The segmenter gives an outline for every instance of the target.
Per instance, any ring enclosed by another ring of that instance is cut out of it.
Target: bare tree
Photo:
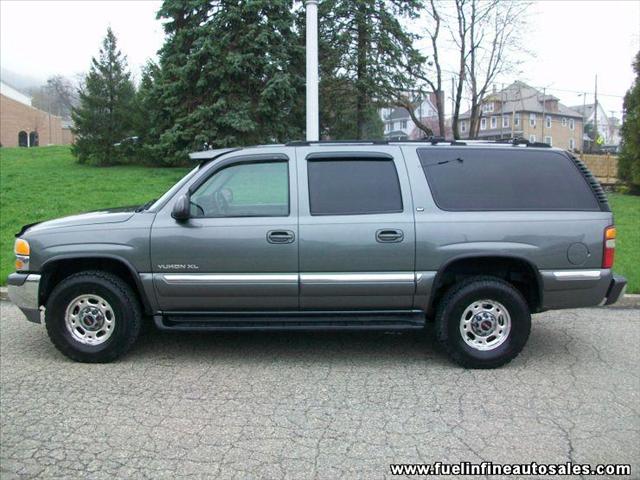
[[[61,75],[55,75],[48,79],[46,85],[31,90],[31,94],[33,98],[33,105],[37,108],[44,110],[52,114],[60,116],[64,118],[70,118],[72,109],[78,102],[77,88],[70,79]]]
[[[452,128],[455,139],[460,137],[459,126],[460,108],[464,96],[467,92],[470,103],[470,122],[469,135],[472,139],[477,136],[481,117],[481,105],[491,86],[501,74],[511,71],[520,62],[518,53],[523,51],[521,44],[521,36],[525,23],[525,13],[530,6],[529,2],[517,2],[497,0],[455,0],[455,19],[449,19],[446,25],[458,53],[457,72],[457,84],[455,89],[452,119]]]
[[[454,98],[454,104],[452,116],[452,128],[454,139],[460,139],[459,122],[460,111],[466,75],[466,64],[469,53],[467,47],[467,38],[469,33],[470,27],[467,17],[467,0],[455,0],[456,18],[456,23],[455,28],[449,27],[454,42],[458,49],[458,81],[455,89]]]
[[[439,10],[439,5],[436,0],[429,0],[429,4],[425,10],[428,24],[426,28],[426,36],[430,39],[431,55],[419,58],[415,57],[408,59],[404,67],[412,78],[418,82],[412,98],[404,93],[400,93],[394,105],[405,108],[416,126],[428,136],[432,136],[434,132],[430,126],[425,123],[416,115],[416,111],[426,94],[431,92],[435,101],[435,106],[438,118],[438,136],[445,136],[445,115],[444,100],[442,92],[442,67],[439,49],[442,20]]]
[[[520,46],[520,37],[525,21],[525,13],[531,4],[523,2],[505,2],[498,0],[470,0],[468,7],[470,18],[470,25],[468,39],[468,60],[465,65],[466,84],[468,84],[471,107],[469,132],[471,138],[477,137],[480,125],[481,111],[481,105],[491,86],[501,74],[513,69],[520,61],[516,55]]]

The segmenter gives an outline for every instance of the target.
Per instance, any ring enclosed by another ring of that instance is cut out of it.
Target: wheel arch
[[[506,254],[482,254],[473,253],[458,255],[447,260],[438,271],[435,276],[427,310],[429,315],[433,315],[438,302],[449,287],[458,281],[471,276],[482,275],[488,275],[497,277],[507,281],[522,293],[532,313],[541,311],[543,296],[543,285],[540,273],[536,266],[529,260],[521,256]]]
[[[131,263],[119,256],[104,254],[94,255],[72,254],[54,256],[42,264],[41,271],[42,278],[39,291],[39,305],[45,305],[49,295],[57,284],[66,277],[74,273],[87,270],[99,270],[108,272],[118,276],[130,286],[139,300],[145,314],[151,314],[153,310],[150,302],[138,273]]]

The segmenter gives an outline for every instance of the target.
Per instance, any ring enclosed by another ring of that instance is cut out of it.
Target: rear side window
[[[403,208],[399,181],[393,159],[349,158],[327,159],[307,160],[310,209],[312,215],[344,215],[390,213],[401,212]]]
[[[512,149],[464,149],[448,148],[418,149],[418,155],[434,199],[438,207],[444,210],[459,211],[544,211],[550,210],[599,211],[599,205],[586,181],[570,159],[561,153],[527,150],[516,147]]]

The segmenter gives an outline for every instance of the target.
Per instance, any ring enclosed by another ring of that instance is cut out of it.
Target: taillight
[[[610,226],[605,229],[604,234],[604,246],[603,255],[602,268],[609,269],[613,267],[614,261],[615,249],[616,229],[614,226]]]

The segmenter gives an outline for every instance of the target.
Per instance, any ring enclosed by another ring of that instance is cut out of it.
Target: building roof
[[[584,116],[585,118],[589,118],[593,113],[594,109],[594,104],[588,104],[584,105],[578,105],[570,107],[572,109]]]
[[[32,101],[31,97],[20,92],[14,88],[4,82],[0,82],[0,94],[1,94],[16,101],[24,104],[28,106],[32,106]]]
[[[484,99],[484,103],[495,101],[502,103],[502,110],[495,113],[510,112],[514,111],[518,112],[547,113],[569,117],[582,118],[582,114],[560,103],[558,98],[552,95],[544,95],[538,90],[520,81],[516,81],[501,91],[495,92],[489,95]],[[549,111],[548,104],[551,101],[557,102],[558,110],[553,112]],[[460,116],[461,119],[470,118],[470,110]],[[543,100],[546,105],[543,104]]]
[[[406,108],[402,107],[397,107],[392,109],[388,115],[384,117],[384,121],[402,120],[407,119],[407,120],[411,119],[409,112]],[[412,103],[415,107],[418,110],[422,104],[427,103],[427,105],[431,111],[437,111],[431,100],[428,96],[426,96],[422,98],[419,97],[413,100]],[[416,112],[417,116],[420,116],[418,111]]]

